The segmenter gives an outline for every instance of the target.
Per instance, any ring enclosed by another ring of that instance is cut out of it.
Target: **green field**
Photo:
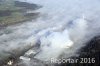
[[[37,17],[38,13],[25,13],[28,11],[33,9],[27,9],[24,7],[19,7],[15,6],[15,2],[12,0],[7,1],[9,0],[6,1],[6,0],[0,4],[0,26],[5,26],[13,24],[22,22],[36,18],[36,15]],[[31,4],[26,3],[29,5]],[[23,5],[23,2],[22,3]],[[32,4],[32,6],[33,6],[33,5]],[[36,6],[36,5],[35,4],[35,6]]]

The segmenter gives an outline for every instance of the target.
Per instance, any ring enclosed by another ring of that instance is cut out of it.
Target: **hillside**
[[[5,26],[17,23],[23,22],[29,20],[30,20],[37,17],[36,15],[38,15],[38,13],[27,13],[27,11],[31,11],[39,8],[41,7],[36,5],[37,4],[32,4],[24,2],[22,2],[11,0],[0,0],[0,27],[3,26]]]

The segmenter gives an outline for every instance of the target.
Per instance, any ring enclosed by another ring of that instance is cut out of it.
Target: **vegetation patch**
[[[0,2],[0,27],[3,26],[5,26],[18,23],[24,22],[29,20],[34,19],[40,14],[38,13],[27,13],[27,11],[30,11],[31,9],[31,11],[39,8],[40,7],[35,4],[32,4],[24,2],[17,1],[11,0],[4,0]]]

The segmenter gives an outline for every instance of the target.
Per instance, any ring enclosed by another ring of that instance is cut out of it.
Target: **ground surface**
[[[36,4],[32,4],[24,2],[14,1],[9,1],[5,2],[7,1],[5,0],[2,2],[1,0],[0,9],[0,26],[4,26],[13,24],[27,21],[33,19],[37,17],[36,15],[38,15],[38,13],[25,13],[28,11],[32,11],[39,8],[38,7]]]

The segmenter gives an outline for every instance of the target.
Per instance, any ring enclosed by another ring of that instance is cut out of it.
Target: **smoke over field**
[[[13,49],[22,48],[24,49],[31,46],[31,47],[38,44],[39,48],[38,47],[39,51],[34,57],[34,58],[42,61],[50,61],[52,57],[53,58],[60,58],[62,57],[67,58],[73,56],[77,56],[79,55],[75,53],[78,52],[80,48],[86,45],[86,41],[87,43],[92,38],[97,35],[99,35],[100,31],[99,32],[100,26],[100,22],[99,24],[100,18],[99,20],[100,14],[100,1],[98,0],[56,0],[21,0],[19,1],[23,1],[36,4],[42,6],[40,9],[34,11],[34,12],[38,12],[40,13],[38,18],[35,20],[34,20],[21,24],[9,26],[1,30],[0,31],[0,52],[7,51],[12,52]],[[29,50],[33,50],[33,51],[35,50],[31,49]],[[27,51],[26,54],[27,56]],[[30,64],[29,66],[31,66]]]

